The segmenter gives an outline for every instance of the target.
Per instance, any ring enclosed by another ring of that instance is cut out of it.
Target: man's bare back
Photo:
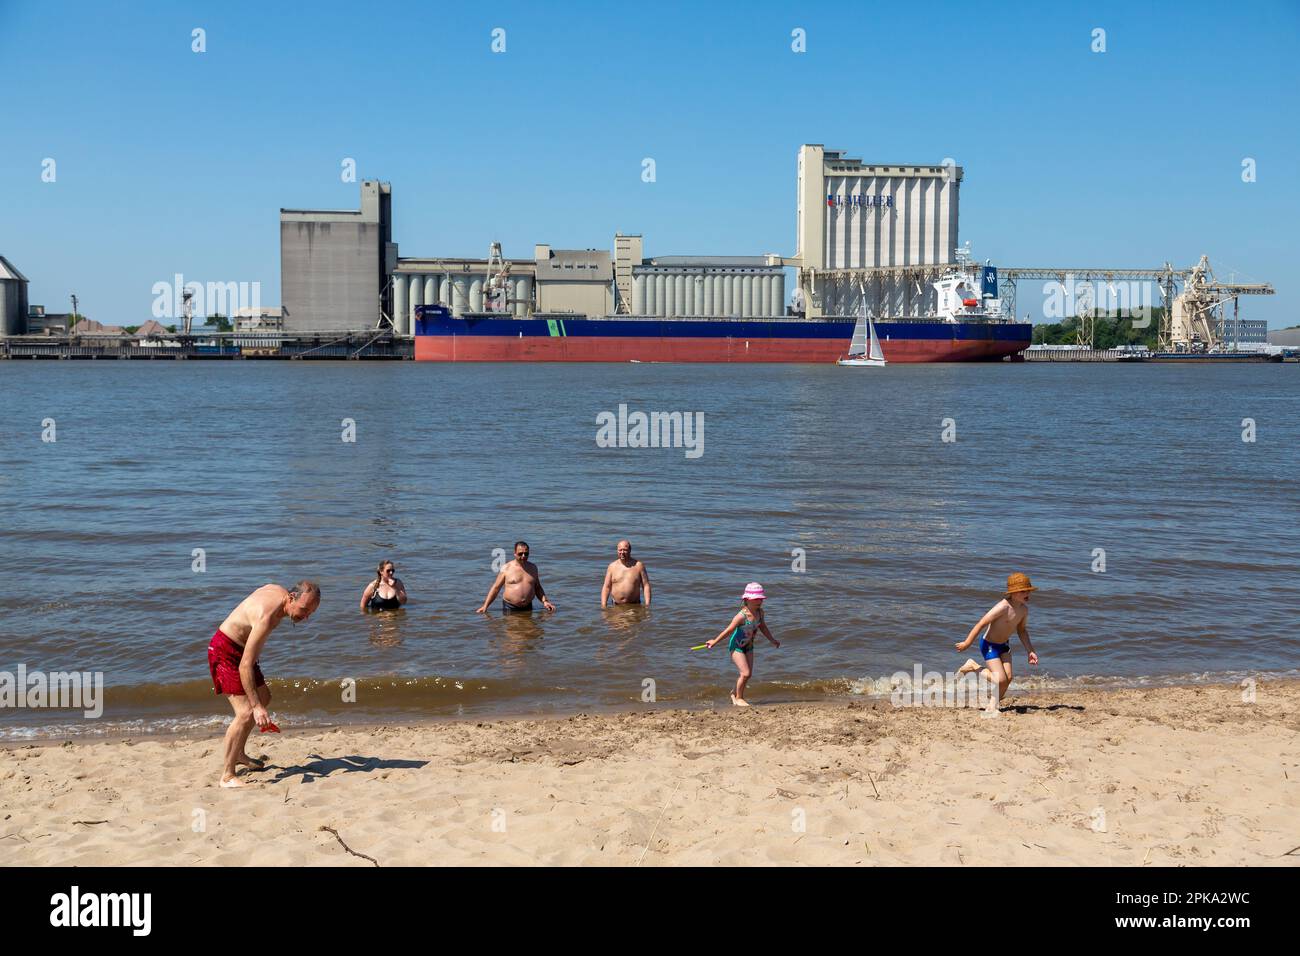
[[[285,606],[288,590],[276,584],[267,584],[254,591],[237,606],[220,625],[220,630],[237,645],[244,646],[256,626],[260,625],[268,632],[276,627],[285,615]]]

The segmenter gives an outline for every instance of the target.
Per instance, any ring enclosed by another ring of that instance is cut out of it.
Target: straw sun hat
[[[1038,589],[1031,584],[1029,576],[1023,573],[1016,572],[1009,575],[1007,579],[1006,594],[1034,591]]]

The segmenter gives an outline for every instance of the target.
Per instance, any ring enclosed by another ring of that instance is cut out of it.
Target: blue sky
[[[1296,127],[1300,3],[1139,3],[855,5],[839,3],[583,4],[361,3],[76,3],[0,0],[0,251],[29,277],[31,302],[67,312],[72,291],[92,319],[133,326],[149,317],[153,284],[181,272],[188,280],[261,282],[263,305],[279,302],[278,208],[356,208],[359,187],[340,181],[341,161],[355,158],[359,176],[393,183],[395,237],[404,256],[484,255],[500,239],[508,257],[531,257],[533,243],[610,249],[615,230],[644,234],[646,255],[794,253],[796,149],[816,141],[873,162],[938,163],[950,156],[965,168],[959,229],[977,257],[1006,266],[1185,266],[1206,252],[1222,278],[1273,282],[1278,296],[1244,300],[1243,314],[1280,327],[1300,322],[1296,303],[1299,134]],[[807,53],[790,50],[794,28],[806,29]],[[655,158],[657,182],[641,182],[644,157]],[[491,52],[491,30],[505,29],[506,52]],[[206,53],[191,52],[194,28],[206,30]],[[1093,29],[1105,29],[1106,52],[1091,52]],[[1039,301],[1021,287],[1021,311],[1038,312]],[[1255,159],[1257,181],[1242,183],[1244,158]],[[56,181],[41,181],[44,159],[56,160]]]

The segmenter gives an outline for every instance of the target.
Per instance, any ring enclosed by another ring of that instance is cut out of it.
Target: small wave
[[[1168,687],[1206,684],[1211,685],[1239,684],[1247,680],[1262,681],[1296,679],[1300,678],[1300,669],[1272,671],[1240,671],[1202,672],[1156,675],[1116,675],[1094,674],[1072,675],[1049,675],[1037,674],[1015,677],[1009,686],[1012,691],[1055,692],[1100,689],[1138,689],[1152,687]],[[851,681],[851,696],[888,697],[895,687],[895,677],[891,675],[882,677],[865,676]],[[931,672],[950,679],[954,672],[925,671],[923,677],[928,678]],[[912,675],[907,675],[908,683],[912,681]]]

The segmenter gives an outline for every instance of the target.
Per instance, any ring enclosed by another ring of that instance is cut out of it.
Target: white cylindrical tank
[[[403,275],[393,275],[393,311],[392,318],[396,332],[404,335],[411,334],[411,328],[409,324],[407,306],[407,278]]]
[[[774,286],[774,293],[775,297],[774,302],[776,315],[785,315],[786,301],[784,285],[784,272],[773,276]]]
[[[475,312],[483,312],[483,280],[479,277],[475,277],[470,281],[469,292],[469,301],[470,311]]]
[[[409,323],[408,329],[414,329],[418,306],[423,304],[422,293],[422,276],[417,274],[409,277],[408,295]]]
[[[704,316],[714,316],[714,276],[710,274],[704,274],[701,279],[702,291],[702,300],[700,314]]]
[[[652,273],[645,276],[645,295],[644,314],[649,315],[657,315],[656,304],[656,276]]]
[[[645,300],[645,279],[644,275],[635,275],[633,278],[632,301],[630,305],[631,314],[636,315],[644,314]]]
[[[468,310],[469,279],[464,274],[453,278],[452,299],[452,307],[454,315],[461,315]]]
[[[437,277],[432,275],[426,275],[424,278],[424,286],[423,303],[429,306],[437,304],[438,300],[437,293]]]
[[[438,285],[438,301],[440,305],[450,308],[452,293],[450,276],[444,274],[440,279]]]
[[[669,309],[667,299],[667,277],[662,273],[655,274],[655,309],[654,314],[658,316],[665,316],[669,315]]]
[[[686,297],[684,314],[690,316],[694,316],[699,314],[699,308],[697,302],[697,298],[698,288],[696,275],[688,272],[685,276],[685,289]]]
[[[686,283],[686,278],[682,273],[678,273],[673,276],[674,289],[673,304],[673,313],[676,317],[685,315],[686,295],[685,291]]]
[[[749,275],[744,275],[742,281],[742,304],[741,313],[742,317],[752,317],[753,313],[753,276]]]
[[[771,306],[771,277],[768,275],[763,275],[758,278],[757,284],[759,295],[759,306],[756,310],[756,314],[763,318],[772,315]]]

